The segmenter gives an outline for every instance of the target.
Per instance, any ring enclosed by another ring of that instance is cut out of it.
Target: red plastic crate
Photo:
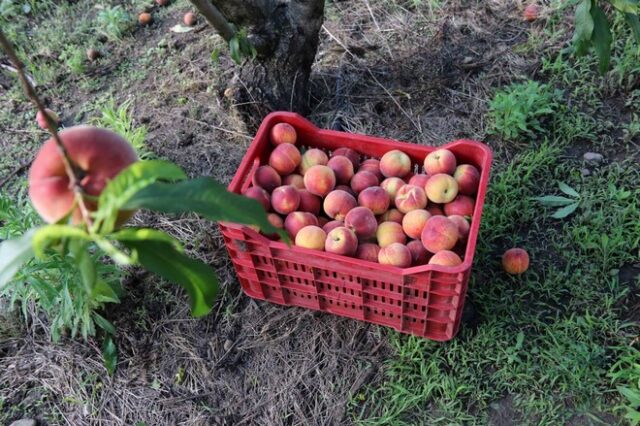
[[[443,146],[455,154],[460,163],[471,163],[480,170],[481,178],[463,263],[455,267],[429,265],[401,268],[294,246],[271,240],[246,226],[225,222],[220,227],[231,259],[244,292],[251,297],[286,306],[298,306],[391,327],[401,332],[441,341],[451,340],[458,331],[474,255],[488,181],[492,156],[491,150],[484,144],[470,140],[458,140]],[[420,170],[426,155],[437,148],[342,132],[319,129],[298,114],[276,112],[268,115],[262,123],[229,187],[230,191],[241,193],[250,186],[252,176],[259,165],[266,164],[272,148],[269,139],[269,131],[276,123],[285,122],[295,126],[300,146],[319,148],[329,152],[341,147],[349,147],[362,154],[362,158],[379,158],[387,151],[398,149],[406,153]]]

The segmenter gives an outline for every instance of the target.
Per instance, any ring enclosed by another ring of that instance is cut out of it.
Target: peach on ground
[[[421,235],[423,229],[427,221],[431,216],[426,210],[422,209],[417,209],[411,211],[404,215],[402,222],[402,226],[403,230],[410,238],[415,239],[419,239]]]
[[[192,12],[188,12],[184,15],[183,20],[184,24],[188,26],[193,26],[196,24],[197,20],[196,15]]]
[[[151,14],[147,12],[145,12],[138,15],[138,22],[142,25],[147,25],[151,23],[153,19]]]
[[[539,5],[533,3],[526,6],[523,12],[523,19],[528,22],[532,22],[534,21],[539,17],[541,9]]]
[[[432,216],[435,216],[439,215],[444,216],[444,213],[441,205],[437,204],[429,203],[426,209]]]
[[[378,179],[378,181],[382,181],[384,178],[380,170],[380,161],[376,159],[368,159],[361,163],[361,164],[357,171],[368,171],[373,173]]]
[[[333,220],[328,222],[322,226],[326,233],[328,233],[332,230],[338,227],[343,227],[345,223],[341,220]]]
[[[304,182],[302,175],[296,174],[292,174],[285,176],[282,180],[282,184],[285,185],[291,185],[298,189],[305,189]]]
[[[470,225],[466,218],[462,216],[458,215],[451,215],[447,218],[454,222],[458,228],[459,235],[461,241],[465,241],[468,237],[470,229]]]
[[[363,243],[358,246],[355,256],[357,258],[377,263],[378,261],[378,254],[381,248],[377,244],[373,243]]]
[[[288,144],[295,144],[297,139],[297,133],[294,127],[286,123],[278,123],[271,129],[270,134],[270,139],[273,145]]]
[[[326,239],[326,235],[325,231],[321,228],[317,226],[313,225],[308,225],[299,230],[295,238],[295,245],[305,248],[319,250],[324,250],[325,243]]]
[[[425,248],[432,253],[436,253],[442,250],[451,250],[456,244],[459,239],[458,225],[444,216],[433,216],[428,219],[423,229],[421,236],[421,240]]]
[[[405,244],[406,240],[406,236],[402,228],[402,225],[398,223],[388,221],[390,222],[384,222],[379,225],[376,231],[376,238],[380,247],[385,247],[393,243],[398,243]]]
[[[452,175],[456,169],[457,161],[455,155],[450,151],[446,149],[439,149],[427,155],[424,161],[424,167],[426,174],[431,175],[442,173]]]
[[[415,174],[417,175],[412,176],[408,183],[409,184],[418,186],[422,188],[425,188],[426,183],[429,179],[429,175],[423,174]]]
[[[327,165],[329,167],[333,170],[336,177],[337,183],[342,184],[348,184],[353,176],[354,174],[354,170],[353,163],[346,156],[338,155],[339,156],[334,156],[329,159]]]
[[[427,197],[424,190],[420,187],[407,184],[400,188],[396,194],[395,203],[396,208],[403,213],[407,213],[410,211],[418,209],[424,209],[427,205]]]
[[[458,193],[458,185],[454,178],[447,174],[440,173],[430,176],[430,177],[425,186],[425,190],[428,200],[435,203],[447,203],[453,200]]]
[[[36,115],[36,120],[39,127],[43,130],[48,130],[47,123],[44,115],[39,109]],[[51,109],[45,108],[45,112],[48,117],[54,122],[54,127],[57,129],[60,119],[58,115],[53,111]]]
[[[300,202],[298,210],[311,213],[317,216],[320,212],[322,204],[321,198],[317,196],[312,194],[305,189],[299,190]]]
[[[411,160],[409,156],[400,150],[393,150],[384,154],[380,160],[379,165],[382,175],[386,177],[405,177],[411,170]]]
[[[355,197],[357,195],[349,185],[341,184],[343,185],[337,185],[335,189],[338,190],[342,190],[346,192]]]
[[[403,213],[396,209],[391,209],[386,212],[378,217],[378,222],[379,224],[383,222],[388,221],[395,222],[401,224],[404,217]]]
[[[86,126],[76,126],[59,131],[59,136],[70,157],[85,174],[80,184],[86,194],[93,197],[99,196],[106,184],[125,168],[138,160],[136,153],[128,142],[118,134],[109,130]],[[69,188],[69,179],[65,171],[62,160],[54,140],[50,138],[38,151],[29,171],[29,196],[35,209],[46,222],[51,223],[56,222],[68,214],[75,205],[73,189]],[[81,216],[78,209],[74,208],[72,219],[75,224],[81,222]],[[96,203],[87,198],[86,203],[88,209],[92,211],[97,208]],[[124,222],[132,213],[121,212],[118,222]]]
[[[318,220],[313,214],[306,212],[299,211],[295,211],[287,215],[284,222],[284,229],[288,232],[292,239],[294,239],[299,231],[306,226],[311,225],[318,226]]]
[[[432,254],[427,251],[419,240],[413,240],[407,243],[407,247],[411,253],[412,257],[412,264],[414,266],[427,264]]]
[[[351,162],[354,170],[357,170],[360,165],[360,155],[355,150],[345,147],[341,147],[343,148],[339,148],[332,153],[332,157],[339,156],[344,156],[348,158]]]
[[[275,169],[280,175],[284,176],[290,174],[297,169],[301,162],[301,155],[298,149],[293,145],[289,143],[285,143],[277,146],[271,153],[269,159],[269,165]]]
[[[472,165],[468,164],[462,164],[457,167],[453,175],[458,185],[459,193],[466,195],[475,195],[478,189],[480,178],[480,174],[477,168]]]
[[[352,195],[342,190],[332,190],[325,198],[323,204],[323,208],[327,216],[333,219],[343,220],[349,211],[356,207],[357,207],[357,201]]]
[[[353,230],[359,240],[363,241],[368,239],[375,235],[378,226],[377,221],[372,211],[365,207],[355,207],[346,214],[344,221],[346,227]]]
[[[450,266],[456,266],[462,264],[462,259],[457,254],[452,251],[448,250],[443,250],[434,254],[430,259],[428,263],[433,265]]]
[[[475,205],[475,200],[471,197],[464,195],[458,194],[452,201],[444,205],[444,211],[447,216],[456,215],[472,217]]]
[[[299,168],[300,174],[304,175],[309,168],[316,165],[327,165],[329,159],[326,153],[319,149],[315,148],[311,148],[306,151],[302,154],[301,161]]]
[[[258,186],[264,189],[268,192],[272,192],[275,188],[282,185],[283,183],[282,179],[276,170],[270,166],[266,165],[257,168],[253,176],[252,180],[253,186]]]
[[[336,180],[333,170],[324,165],[316,165],[309,168],[306,172],[303,178],[306,189],[313,194],[323,197],[325,196],[335,188]]]
[[[270,200],[269,195],[266,190],[260,187],[256,186],[248,187],[243,194],[245,196],[256,200],[261,203],[265,211],[268,212],[271,208]]]
[[[505,271],[510,274],[515,275],[522,274],[528,269],[530,260],[528,253],[524,249],[520,248],[511,248],[504,253],[502,257],[502,264]]]
[[[404,244],[398,243],[393,243],[389,245],[381,248],[378,254],[378,260],[380,264],[396,266],[403,268],[411,266],[412,260],[412,256],[410,250]]]
[[[288,214],[298,209],[300,202],[300,196],[297,189],[290,185],[283,185],[273,190],[271,197],[272,209],[281,214]]]
[[[358,240],[356,234],[351,230],[343,226],[342,227],[338,227],[330,231],[327,235],[325,243],[325,251],[332,253],[349,256],[353,256],[356,252],[358,245]]]
[[[358,205],[369,208],[376,216],[382,214],[388,210],[390,202],[387,192],[379,186],[375,186],[364,189],[358,196]]]
[[[383,180],[380,185],[387,193],[390,199],[390,205],[395,205],[395,199],[397,192],[400,188],[406,184],[405,181],[397,177],[390,177]]]
[[[375,186],[379,186],[379,180],[376,175],[369,171],[360,171],[355,174],[351,180],[350,185],[352,190],[357,194],[358,194],[363,190],[369,187]]]

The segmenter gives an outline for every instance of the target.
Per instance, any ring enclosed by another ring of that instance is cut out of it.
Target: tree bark
[[[311,68],[318,47],[319,33],[323,22],[324,0],[211,0],[223,15],[239,29],[245,29],[251,42],[257,50],[257,58],[245,61],[238,76],[236,98],[242,103],[256,107],[260,110],[262,106],[269,110],[286,110],[306,113],[308,106],[308,85]]]

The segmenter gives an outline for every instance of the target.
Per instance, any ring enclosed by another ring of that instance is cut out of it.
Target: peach
[[[436,253],[442,250],[450,250],[455,246],[460,237],[456,223],[455,223],[444,216],[433,216],[428,219],[421,233],[421,240],[425,248],[432,253]]]
[[[36,115],[36,121],[39,127],[43,130],[48,130],[47,123],[44,115],[39,109]],[[45,108],[45,112],[48,117],[52,120],[55,128],[57,128],[60,122],[59,116],[53,111],[51,109]]]
[[[90,49],[87,49],[86,53],[88,60],[93,62],[102,56],[100,51],[93,48],[88,48]]]
[[[385,265],[390,265],[404,268],[410,266],[412,262],[412,255],[409,249],[404,244],[398,243],[393,243],[381,248],[378,254],[378,263]]]
[[[311,225],[306,226],[299,230],[295,238],[295,245],[305,248],[319,250],[323,250],[324,248],[327,235],[323,229],[317,226]]]
[[[395,222],[401,224],[403,219],[404,215],[403,213],[396,209],[391,209],[386,212],[378,217],[378,223],[381,223],[387,221]]]
[[[384,179],[380,185],[387,193],[389,196],[391,205],[395,205],[395,198],[399,189],[406,184],[403,180],[397,177],[391,177]]]
[[[468,196],[458,194],[454,199],[454,200],[444,205],[444,212],[447,216],[456,215],[472,217],[473,213],[475,205],[475,200]]]
[[[344,191],[355,197],[356,195],[356,194],[351,188],[349,185],[344,185],[337,185],[335,189]]]
[[[307,212],[297,211],[288,214],[284,221],[284,229],[288,232],[292,239],[295,239],[297,234],[300,230],[306,226],[312,225],[319,226],[318,221],[316,217],[312,214]]]
[[[390,202],[389,196],[385,190],[378,186],[375,186],[364,189],[358,196],[358,205],[369,208],[376,216],[382,214],[388,210]]]
[[[441,206],[437,204],[432,204],[430,203],[426,208],[426,209],[431,215],[432,216],[438,216],[436,215],[444,216],[444,213]]]
[[[353,176],[354,172],[353,163],[345,156],[340,155],[331,157],[326,165],[331,168],[334,172],[336,179],[337,183],[342,184],[348,184]]]
[[[141,25],[149,25],[152,21],[152,15],[149,13],[145,12],[140,14],[139,13],[138,20]]]
[[[350,194],[341,190],[334,190],[329,193],[324,200],[323,207],[326,215],[333,219],[342,220],[344,219],[348,212],[357,206],[357,200]]]
[[[456,266],[462,264],[462,259],[455,253],[449,250],[443,250],[434,254],[430,259],[428,263],[433,265],[450,266]]]
[[[273,145],[290,144],[295,144],[297,139],[297,133],[294,127],[289,124],[285,123],[279,123],[274,125],[270,132],[270,140]]]
[[[197,23],[197,19],[196,15],[192,12],[188,12],[184,15],[183,20],[184,24],[187,26],[193,26]]]
[[[377,177],[379,181],[385,179],[380,170],[380,161],[376,159],[368,159],[361,163],[361,164],[357,171],[368,171],[373,173]]]
[[[282,176],[292,173],[301,163],[301,155],[298,149],[294,145],[287,143],[276,146],[276,147],[271,153],[269,160],[269,165],[275,169]]]
[[[345,223],[341,220],[333,220],[328,222],[322,226],[323,230],[327,233],[338,227],[343,227]]]
[[[539,16],[541,10],[540,6],[534,3],[533,3],[526,6],[523,12],[523,19],[528,22],[532,22],[536,20]]]
[[[412,257],[412,264],[414,266],[427,264],[431,256],[431,254],[427,251],[419,240],[413,240],[407,243],[407,247],[411,253]]]
[[[425,190],[428,200],[435,203],[447,203],[453,200],[458,193],[458,185],[456,181],[451,175],[440,173],[430,177],[425,186]]]
[[[323,216],[320,216],[316,219],[318,219],[318,222],[319,226],[324,228],[325,225],[331,221],[327,218]]]
[[[85,173],[80,184],[86,195],[90,197],[98,197],[107,183],[126,167],[138,160],[136,153],[129,143],[118,134],[109,130],[86,126],[76,126],[59,131],[59,136],[71,159]],[[75,204],[73,189],[69,187],[69,181],[54,139],[49,139],[39,150],[31,166],[29,173],[29,195],[34,208],[47,223],[55,223],[71,212],[73,223],[81,223],[81,215]],[[87,208],[93,211],[98,206],[88,198],[86,202]],[[119,222],[123,222],[131,215],[123,212],[119,217]]]
[[[431,217],[430,213],[425,210],[421,209],[417,209],[409,212],[405,215],[402,220],[402,227],[404,232],[411,238],[416,239],[420,238],[423,229],[427,221]]]
[[[380,160],[379,165],[380,170],[383,176],[388,177],[399,177],[401,178],[407,175],[411,170],[411,160],[409,156],[403,152],[398,150],[393,150],[384,154]]]
[[[300,203],[298,208],[300,211],[307,212],[311,213],[316,216],[320,213],[322,202],[321,198],[317,196],[312,194],[308,191],[304,189],[299,190],[300,199]]]
[[[424,167],[426,174],[433,175],[442,173],[452,175],[456,168],[457,163],[455,155],[450,151],[446,149],[439,149],[427,155],[424,161]]]
[[[316,165],[327,165],[329,159],[327,155],[324,151],[315,148],[311,148],[306,151],[302,154],[301,161],[299,168],[300,174],[304,175],[309,168]]]
[[[518,275],[524,273],[528,269],[530,260],[528,253],[524,249],[520,248],[511,248],[504,253],[502,257],[502,264],[505,271],[510,274],[514,275]]]
[[[468,164],[462,164],[456,168],[453,176],[457,183],[458,187],[459,193],[466,195],[475,195],[478,189],[480,178],[480,174],[477,168],[472,165]]]
[[[268,221],[275,227],[280,229],[284,229],[284,222],[282,218],[278,214],[274,213],[269,213],[267,216]]]
[[[302,175],[296,174],[292,174],[284,177],[282,181],[283,186],[284,185],[291,185],[300,190],[301,189],[305,189],[304,182]]]
[[[428,182],[429,176],[425,174],[417,174],[413,176],[412,176],[408,183],[409,184],[421,187],[421,188],[425,188],[425,187],[427,180]]]
[[[332,169],[324,165],[316,165],[309,168],[304,175],[303,179],[306,189],[313,194],[323,197],[325,196],[334,189],[336,182],[336,178]]]
[[[359,245],[355,254],[356,258],[372,262],[378,262],[378,254],[381,248],[377,244],[371,243],[365,243]]]
[[[359,240],[366,240],[375,235],[378,225],[375,217],[372,211],[365,207],[355,207],[348,212],[344,220],[346,227],[354,231]]]
[[[243,195],[250,198],[254,199],[261,203],[266,213],[271,209],[271,205],[269,195],[266,190],[257,186],[253,186],[244,191]]]
[[[376,236],[378,243],[380,247],[385,247],[393,243],[399,243],[404,244],[406,241],[406,236],[403,231],[401,224],[394,222],[384,222],[379,225],[376,231]]]
[[[407,213],[410,211],[418,209],[424,209],[427,205],[427,197],[424,190],[420,187],[407,184],[400,188],[396,194],[395,203],[396,208],[403,213]]]
[[[274,189],[283,184],[282,180],[280,176],[277,171],[270,166],[265,165],[257,168],[253,176],[252,180],[253,186],[258,186],[264,189],[268,192],[272,192]]]
[[[300,196],[297,189],[290,185],[283,185],[273,190],[271,197],[272,208],[277,212],[281,214],[288,214],[298,209],[300,202]]]
[[[340,156],[344,156],[348,158],[351,162],[354,170],[358,169],[360,165],[360,156],[357,152],[350,148],[343,147],[339,148],[333,152],[332,157]]]
[[[351,180],[350,185],[352,190],[357,194],[358,194],[363,190],[369,187],[375,186],[379,186],[379,180],[376,175],[369,171],[360,171],[355,174]]]
[[[468,221],[463,216],[457,215],[451,215],[447,217],[447,218],[455,223],[458,228],[459,235],[461,241],[465,241],[468,237],[470,229],[470,225]]]
[[[325,251],[332,253],[349,256],[353,256],[356,252],[358,245],[358,240],[356,234],[351,230],[343,226],[342,227],[338,227],[330,231],[327,235],[325,243]]]

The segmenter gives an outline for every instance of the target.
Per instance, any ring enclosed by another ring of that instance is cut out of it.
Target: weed
[[[100,126],[109,128],[123,136],[134,148],[141,159],[148,159],[154,157],[145,144],[145,139],[147,132],[146,126],[135,126],[133,117],[129,110],[131,103],[130,99],[124,102],[119,106],[116,107],[114,99],[108,99],[100,109],[101,117],[94,119],[93,122]]]
[[[64,62],[67,68],[73,73],[79,75],[85,73],[85,57],[82,51],[78,48],[74,46],[69,46],[60,54],[59,59]]]
[[[608,376],[612,379],[612,383],[624,398],[622,403],[615,409],[624,412],[624,417],[629,420],[631,424],[635,425],[640,424],[640,352],[632,347],[625,347],[621,349],[625,352],[616,363],[611,368]]]
[[[104,9],[99,12],[96,19],[98,24],[97,30],[104,35],[113,40],[120,40],[128,30],[132,23],[132,19],[129,13],[128,13],[119,5],[113,7]]]

